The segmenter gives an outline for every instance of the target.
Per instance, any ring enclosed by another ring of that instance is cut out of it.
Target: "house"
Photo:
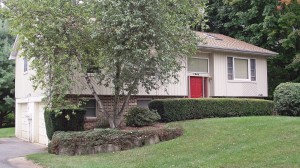
[[[189,57],[182,63],[185,67],[179,72],[179,83],[162,86],[157,90],[153,90],[148,94],[141,88],[138,94],[133,96],[129,102],[129,107],[136,106],[147,106],[150,100],[158,98],[195,98],[218,97],[251,97],[255,98],[268,96],[267,72],[267,57],[277,55],[277,53],[220,34],[196,32],[199,37],[203,38],[203,42],[199,46],[199,51],[197,55]],[[16,83],[15,87],[16,107],[16,136],[25,140],[32,142],[37,142],[43,144],[47,144],[48,140],[46,133],[43,112],[44,105],[41,101],[43,97],[43,92],[39,89],[34,91],[30,78],[35,72],[29,68],[30,62],[23,58],[19,57],[21,51],[17,51],[17,39],[10,58],[16,60]],[[82,95],[90,99],[85,106],[87,110],[85,128],[94,128],[103,119],[102,115],[97,112],[96,103],[91,95],[91,91],[82,87],[80,79],[78,79],[70,95]],[[96,86],[96,92],[101,95],[106,109],[110,111],[112,102],[112,90],[104,86]]]

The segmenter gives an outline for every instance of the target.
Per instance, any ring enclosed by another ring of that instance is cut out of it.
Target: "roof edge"
[[[198,48],[201,49],[206,49],[216,51],[228,52],[239,53],[255,55],[268,56],[276,56],[279,54],[275,52],[270,51],[272,52],[271,53],[261,52],[254,51],[244,50],[234,49],[226,48],[214,47],[203,45],[198,45]]]
[[[19,35],[17,35],[11,51],[9,58],[9,60],[15,60],[17,56],[19,49]]]

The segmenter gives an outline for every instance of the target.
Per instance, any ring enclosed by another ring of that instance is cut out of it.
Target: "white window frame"
[[[187,72],[191,74],[197,73],[202,74],[209,74],[209,58],[207,58],[192,56],[194,57],[188,57],[187,60],[187,65],[186,63],[187,67]],[[190,71],[188,70],[189,66],[188,68],[188,63],[189,59],[188,61],[189,58],[192,59],[194,58],[197,59],[207,60],[207,72],[198,72]]]
[[[231,80],[228,79],[228,77],[227,78],[228,81],[243,81],[256,82],[257,79],[254,81],[251,80],[251,59],[254,59],[256,64],[257,61],[256,58],[250,58],[240,57],[232,56],[228,56],[226,60],[226,70],[227,74],[226,75],[228,76],[228,57],[232,57],[233,69],[233,79]],[[248,79],[238,78],[235,77],[236,68],[235,67],[235,59],[239,59],[246,60],[248,61],[247,65],[248,63]],[[255,68],[256,69],[257,69],[256,65]]]

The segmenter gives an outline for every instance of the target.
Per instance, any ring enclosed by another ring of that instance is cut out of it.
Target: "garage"
[[[44,118],[44,107],[43,103],[39,102],[31,102],[25,103],[21,102],[23,103],[17,103],[16,106],[16,137],[17,137],[29,142],[38,143],[47,145],[48,143],[48,138],[47,138],[45,125]]]

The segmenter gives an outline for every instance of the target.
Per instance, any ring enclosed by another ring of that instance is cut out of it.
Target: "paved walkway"
[[[32,167],[32,162],[29,162],[24,158],[22,156],[35,153],[46,152],[46,146],[38,144],[29,143],[24,141],[17,138],[0,138],[0,168],[12,168],[21,167],[23,168]]]

